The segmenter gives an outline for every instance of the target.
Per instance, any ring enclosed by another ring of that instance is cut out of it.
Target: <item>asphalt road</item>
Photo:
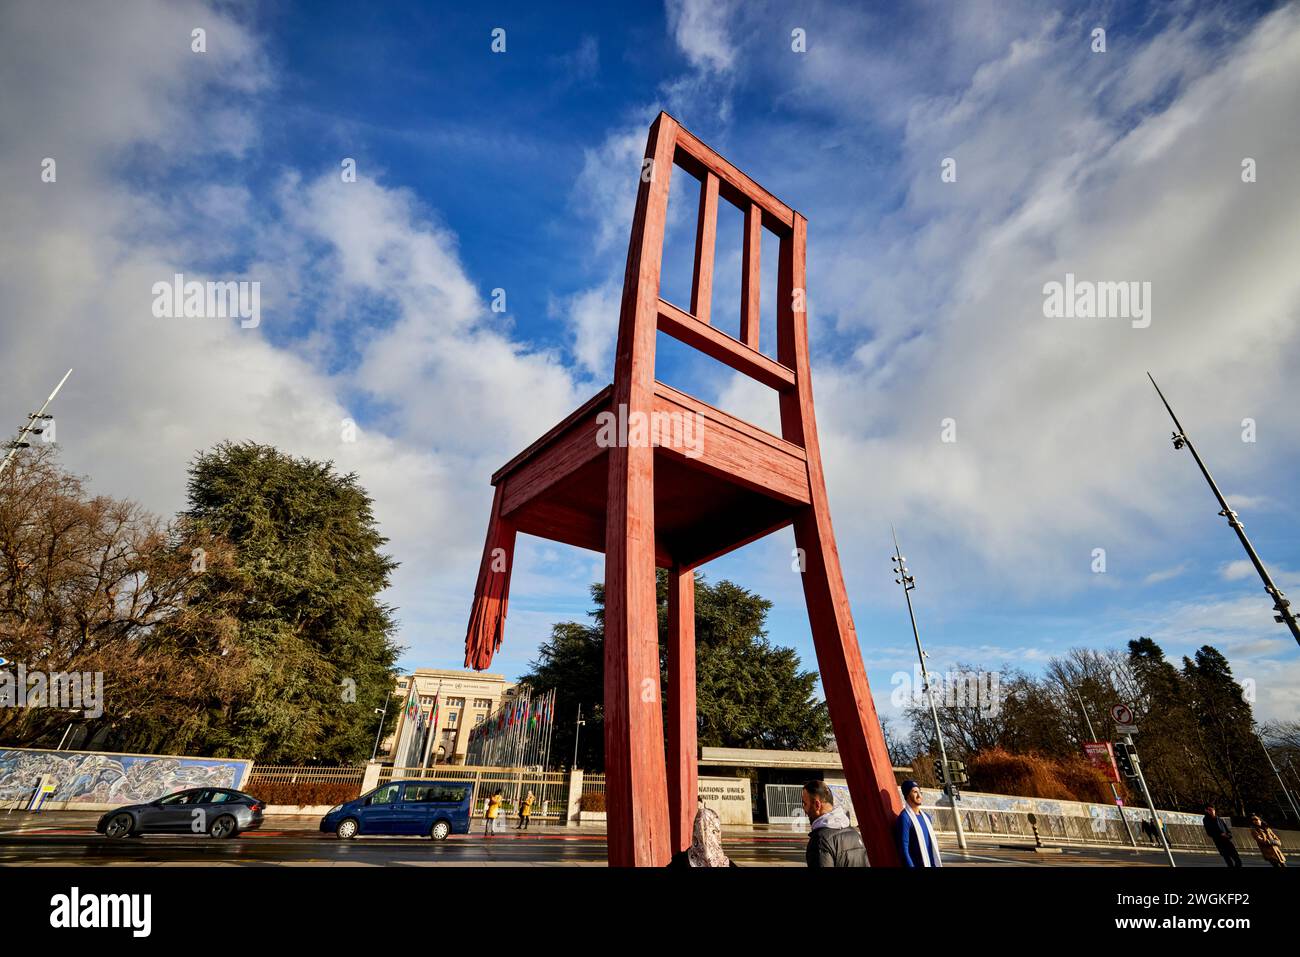
[[[550,826],[524,833],[508,830],[489,839],[480,834],[456,835],[439,844],[423,838],[360,838],[347,842],[314,830],[315,821],[269,822],[266,829],[225,841],[202,837],[158,835],[112,841],[93,832],[93,817],[70,821],[24,815],[22,819],[0,818],[0,865],[155,865],[458,866],[604,866],[606,854],[603,831]],[[974,844],[966,855],[945,841],[944,856],[946,866],[1014,866],[1167,867],[1163,852],[1117,848],[1064,848],[1061,853],[1039,854],[1029,848],[1000,846],[994,843]],[[806,836],[798,832],[757,829],[730,829],[724,836],[725,851],[741,866],[803,866]],[[1224,867],[1218,854],[1175,852],[1178,867]],[[1241,855],[1246,866],[1267,866],[1258,855],[1246,849]]]

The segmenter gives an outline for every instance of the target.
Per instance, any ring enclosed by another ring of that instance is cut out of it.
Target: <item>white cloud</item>
[[[735,0],[667,0],[666,7],[669,28],[674,40],[694,69],[709,72],[725,72],[731,68],[734,58],[734,44],[729,32],[729,23],[736,9]]]
[[[199,5],[136,3],[100,19],[68,5],[6,6],[0,26],[0,67],[5,87],[25,93],[0,100],[0,127],[15,134],[0,142],[0,174],[8,185],[0,231],[6,254],[0,265],[0,348],[17,360],[5,390],[15,405],[45,394],[67,365],[76,369],[57,405],[58,437],[66,465],[91,477],[95,491],[133,498],[164,514],[182,507],[186,464],[196,452],[224,439],[254,439],[356,471],[371,496],[391,553],[402,562],[386,600],[396,605],[414,661],[458,662],[491,495],[488,474],[578,402],[571,377],[554,356],[515,342],[508,321],[488,309],[458,258],[455,236],[408,192],[366,178],[344,185],[335,167],[310,180],[291,172],[278,187],[253,195],[233,163],[215,176],[196,153],[201,144],[238,157],[259,132],[257,91],[270,82],[256,41],[229,20]],[[236,321],[153,318],[150,286],[177,271],[191,279],[246,278],[263,283],[262,326],[243,330]],[[127,151],[176,188],[139,189],[120,173]],[[192,25],[207,25],[209,60],[188,50]],[[51,152],[59,159],[57,183],[40,183],[39,158]],[[242,254],[246,269],[212,275],[210,263]],[[544,594],[524,551],[521,584]],[[356,443],[344,441],[342,425],[347,418],[364,420]],[[212,131],[213,117],[242,137],[224,141]]]

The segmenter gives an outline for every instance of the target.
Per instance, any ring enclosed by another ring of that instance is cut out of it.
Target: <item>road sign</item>
[[[1138,733],[1138,726],[1131,724],[1117,724],[1115,727],[1117,736],[1129,735]]]
[[[1130,725],[1134,724],[1134,716],[1132,708],[1124,704],[1118,704],[1111,708],[1110,714],[1117,725]]]

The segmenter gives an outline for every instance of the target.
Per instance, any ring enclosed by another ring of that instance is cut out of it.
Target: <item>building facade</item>
[[[417,669],[414,674],[398,677],[389,707],[401,709],[393,732],[383,743],[382,752],[390,755],[395,742],[402,740],[404,724],[408,721],[406,706],[413,681],[425,723],[431,719],[435,698],[438,702],[437,724],[433,729],[434,738],[429,750],[429,764],[464,764],[470,730],[485,720],[487,716],[513,696],[516,686],[505,679],[504,675],[461,670]]]

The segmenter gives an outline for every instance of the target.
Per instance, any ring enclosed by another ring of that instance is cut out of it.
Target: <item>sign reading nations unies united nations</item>
[[[698,793],[700,801],[718,813],[724,825],[742,824],[748,825],[753,823],[752,804],[750,794],[750,781],[746,778],[708,777],[699,777],[698,782]]]

